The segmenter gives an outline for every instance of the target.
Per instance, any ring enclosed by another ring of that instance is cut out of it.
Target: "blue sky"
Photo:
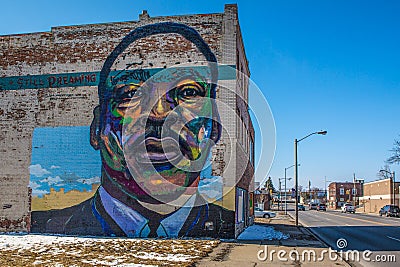
[[[313,186],[324,187],[324,179],[338,181],[352,180],[353,173],[367,181],[377,179],[376,174],[390,155],[394,139],[400,138],[400,126],[398,117],[400,113],[400,37],[399,33],[400,19],[400,1],[394,1],[283,1],[244,1],[238,0],[239,18],[251,72],[251,78],[263,92],[270,106],[275,119],[277,144],[275,158],[269,174],[278,186],[277,178],[284,176],[284,168],[293,164],[293,141],[314,131],[328,129],[328,135],[311,137],[299,143],[299,182],[305,187],[310,179]],[[143,9],[147,9],[151,16],[209,13],[223,12],[224,4],[233,2],[214,0],[190,1],[177,0],[135,1],[75,1],[51,1],[38,0],[34,1],[2,1],[2,15],[0,19],[0,35],[42,31],[49,31],[52,26],[58,26],[136,20]],[[392,167],[400,176],[400,169],[397,165]],[[293,168],[287,174],[293,176]]]
[[[30,186],[32,189],[32,194],[39,197],[50,192],[50,188],[55,188],[58,192],[61,188],[65,188],[65,192],[75,189],[81,191],[85,190],[88,191],[92,189],[92,184],[96,184],[100,183],[101,163],[99,152],[94,150],[89,143],[89,126],[80,126],[78,127],[53,127],[35,128],[33,133],[32,148],[32,156],[30,170]]]

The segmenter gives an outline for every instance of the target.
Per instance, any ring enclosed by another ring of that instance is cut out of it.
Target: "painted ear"
[[[220,123],[220,119],[219,114],[216,103],[214,102],[212,106],[212,112],[213,116],[212,117],[212,130],[210,135],[210,139],[216,144],[219,140],[221,136],[222,130],[222,126]]]
[[[96,150],[99,150],[100,146],[100,107],[98,106],[96,106],[93,111],[93,113],[94,117],[90,126],[90,143],[92,147]]]
[[[214,143],[217,143],[219,140],[221,135],[222,127],[220,123],[217,120],[213,119],[212,122],[212,129],[211,133],[210,138]]]

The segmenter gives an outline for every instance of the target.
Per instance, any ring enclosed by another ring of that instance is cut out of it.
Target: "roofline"
[[[387,179],[382,179],[369,182],[364,183],[364,185],[376,183],[385,181],[389,180],[390,182],[391,178],[385,178]]]
[[[121,24],[138,23],[146,20],[142,20],[138,19],[138,20],[125,21],[105,22],[94,23],[82,24],[78,24],[59,26],[52,26],[49,31],[44,31],[32,32],[22,33],[8,34],[4,35],[0,34],[0,38],[7,37],[15,37],[28,35],[43,34],[51,34],[54,30],[61,29],[65,29],[79,27],[101,26],[116,24]],[[157,16],[151,17],[147,20],[149,21],[153,19],[157,19],[168,18],[177,17],[204,16],[211,16],[222,15],[225,13],[221,12],[223,13],[218,13],[196,14],[191,14],[177,15]]]

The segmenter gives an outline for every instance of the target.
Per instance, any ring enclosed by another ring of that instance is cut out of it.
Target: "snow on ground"
[[[139,239],[76,237],[41,235],[16,234],[0,234],[0,267],[10,266],[14,267],[25,266],[114,266],[134,267],[143,266],[191,266],[196,261],[211,252],[213,248],[219,244],[219,241],[213,240],[196,240]]]
[[[0,267],[41,266],[55,266],[59,267],[66,266],[117,266],[124,267],[155,266],[192,266],[196,261],[210,253],[220,242],[216,240],[182,239],[135,239],[113,238],[78,237],[59,236],[49,235],[15,234],[0,234]],[[262,240],[285,239],[290,237],[276,230],[271,226],[252,225],[239,235],[238,240]]]
[[[288,239],[290,235],[286,235],[281,232],[277,231],[271,226],[252,225],[247,228],[239,235],[237,239],[240,240],[272,240],[277,239],[275,240]]]

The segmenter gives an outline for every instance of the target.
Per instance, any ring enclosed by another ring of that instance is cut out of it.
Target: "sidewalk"
[[[323,250],[329,251],[327,246],[316,238],[305,228],[301,226],[297,227],[294,225],[294,221],[289,215],[277,214],[277,217],[272,219],[256,219],[256,224],[266,226],[264,227],[272,226],[278,231],[291,236],[287,239],[283,240],[239,240],[222,242],[219,246],[215,248],[211,254],[196,263],[196,266],[206,267],[213,266],[228,266],[230,267],[239,266],[328,266],[337,267],[342,266],[350,266],[344,261],[337,257],[336,260],[331,260],[328,253],[322,254]],[[308,256],[311,252],[315,252],[316,260]],[[297,252],[301,260],[295,260]],[[337,256],[333,253],[332,259]]]

